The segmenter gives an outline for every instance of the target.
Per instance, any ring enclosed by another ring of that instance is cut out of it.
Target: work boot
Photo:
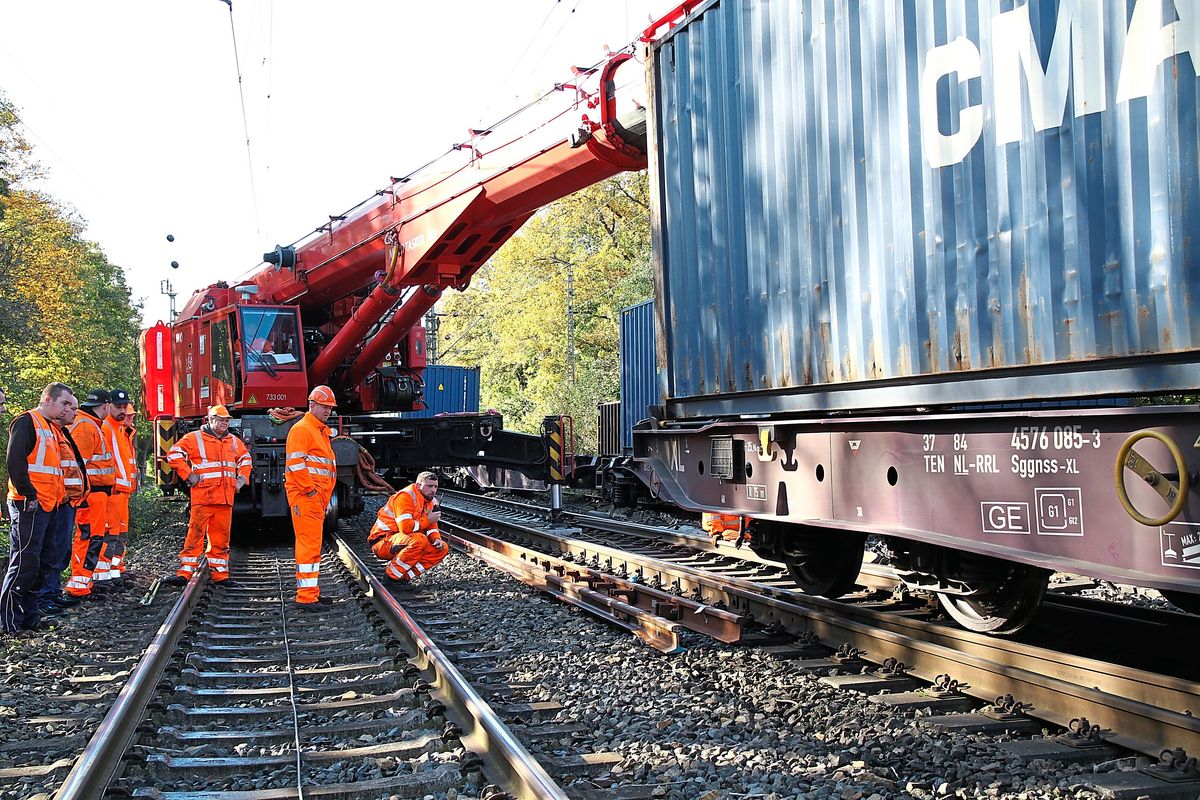
[[[63,608],[67,608],[79,605],[82,601],[83,597],[78,597],[67,594],[65,594],[55,599],[55,603]]]
[[[237,585],[235,581],[229,578],[225,578],[225,579],[217,581],[213,581],[215,586],[221,588],[229,588]]]
[[[298,611],[308,613],[314,613],[322,611],[326,609],[318,602],[306,603],[294,602],[293,607]]]
[[[186,586],[188,579],[182,576],[176,575],[172,575],[161,580],[161,583],[171,586],[180,587]]]

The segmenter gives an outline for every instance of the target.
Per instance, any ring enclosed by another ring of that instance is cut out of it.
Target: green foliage
[[[539,432],[543,416],[569,413],[575,420],[577,448],[590,451],[596,439],[596,402],[618,398],[619,311],[653,296],[650,241],[648,185],[645,173],[620,175],[555,203],[537,214],[476,276],[469,292],[448,298],[442,310],[446,316],[441,332],[443,363],[481,367],[482,405],[502,411],[506,427],[527,432]],[[574,322],[574,358],[568,351],[568,318]]]
[[[140,322],[140,305],[134,302],[122,270],[109,262],[99,246],[83,238],[83,222],[78,216],[49,196],[20,188],[23,182],[38,176],[38,169],[31,159],[31,149],[20,133],[19,120],[12,108],[0,96],[0,276],[0,387],[4,387],[12,414],[36,405],[41,388],[56,380],[70,385],[80,397],[93,386],[120,387],[135,391],[140,382],[137,351]],[[7,420],[0,424],[0,447],[7,446]],[[6,478],[0,463],[0,480]]]

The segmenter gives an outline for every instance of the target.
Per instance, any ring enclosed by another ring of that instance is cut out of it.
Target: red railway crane
[[[644,169],[647,165],[645,67],[637,57],[621,51],[592,68],[575,70],[573,78],[488,130],[474,130],[442,158],[404,178],[397,178],[348,213],[334,216],[301,241],[264,254],[265,266],[240,283],[218,282],[194,293],[173,323],[153,326],[142,338],[146,412],[156,423],[159,485],[169,494],[179,488],[160,458],[177,437],[202,425],[208,406],[222,402],[234,413],[236,430],[250,448],[253,464],[251,482],[236,498],[234,513],[259,518],[287,518],[288,509],[283,488],[283,443],[290,423],[271,409],[304,407],[310,387],[328,383],[338,395],[340,417],[333,421],[338,486],[326,520],[363,509],[362,496],[381,474],[393,477],[416,466],[489,466],[555,482],[554,457],[545,437],[505,431],[497,413],[426,419],[401,419],[392,412],[420,408],[426,337],[420,320],[447,288],[466,290],[477,270],[542,206],[624,171]],[[645,30],[641,41],[650,41],[699,2],[688,0]]]
[[[477,270],[541,207],[620,172],[646,167],[644,66],[629,53],[619,53],[592,69],[576,70],[575,78],[490,130],[472,131],[430,170],[396,180],[348,214],[335,216],[295,246],[280,246],[263,257],[267,265],[241,284],[216,283],[194,293],[170,327],[176,406],[154,409],[152,393],[146,392],[152,413],[173,413],[182,420],[201,418],[211,404],[224,403],[239,416],[280,406],[303,406],[310,387],[324,383],[334,387],[342,413],[419,409],[425,360],[422,318],[446,288],[465,290]]]

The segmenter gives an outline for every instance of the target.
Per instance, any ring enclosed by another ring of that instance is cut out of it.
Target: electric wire
[[[259,208],[254,171],[250,137],[248,127],[248,121],[244,93],[243,79],[238,52],[236,32],[234,21],[232,0],[219,0],[226,3],[229,9],[229,17],[239,97],[241,108],[249,172],[249,176],[253,207],[255,217],[256,233],[261,233],[261,225],[259,217]]]
[[[525,47],[514,62],[512,67],[504,79],[500,82],[499,87],[502,91],[506,87],[516,72],[519,65],[531,48],[544,27],[556,10],[561,6],[562,0],[554,0],[549,12],[548,12],[530,38]]]
[[[272,222],[270,212],[270,200],[272,193],[271,159],[273,139],[272,123],[273,51],[274,0],[270,0],[267,9],[268,18],[267,25],[267,54],[264,59],[266,67],[266,87],[264,99],[264,121],[265,161],[264,172],[265,182],[264,193],[268,200],[268,225]]]
[[[485,128],[493,130],[509,122],[549,98],[558,94],[561,90],[558,84],[549,89]],[[393,179],[393,186],[409,181],[460,151],[458,146],[454,145],[418,167],[399,177]],[[640,40],[640,34],[618,50],[611,50],[609,54],[587,67],[581,68],[582,73],[593,71],[609,60],[612,54],[623,52],[635,52]],[[390,194],[393,188],[389,187],[370,194],[337,216],[348,218],[355,212],[374,201],[382,194]],[[325,232],[326,226],[322,225],[314,230],[299,236],[286,246],[294,247],[307,240],[313,235]],[[462,165],[443,176],[438,182],[421,190],[427,191],[466,169],[470,165]],[[238,281],[258,271],[263,263],[259,262],[247,268],[238,278]],[[534,130],[552,122],[572,109],[567,108],[561,111],[548,121],[537,126]],[[517,137],[488,151],[484,155],[494,152],[516,141],[521,137]],[[577,0],[576,8],[585,0]]]
[[[553,36],[550,41],[556,41],[561,35],[567,24],[576,17],[573,16],[575,12],[585,0],[576,0],[576,3]],[[541,65],[550,49],[548,48],[543,50],[541,56],[531,69],[531,73],[536,72],[537,68]]]

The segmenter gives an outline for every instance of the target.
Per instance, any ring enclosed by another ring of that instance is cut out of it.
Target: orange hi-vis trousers
[[[129,494],[115,492],[108,498],[107,519],[107,529],[104,539],[104,548],[94,573],[94,581],[98,582],[119,578],[124,571],[124,560],[129,520]]]
[[[230,530],[233,505],[219,504],[205,504],[191,506],[188,532],[180,556],[180,566],[176,574],[190,580],[196,570],[202,555],[207,556],[212,581],[219,582],[228,579]],[[208,543],[206,552],[204,548],[206,535]]]
[[[71,576],[66,585],[65,590],[67,594],[77,597],[90,596],[93,580],[93,572],[97,570],[105,540],[105,532],[107,524],[107,512],[110,496],[98,491],[89,494],[84,502],[77,510],[75,535],[72,548],[71,569]]]
[[[302,495],[295,498],[289,497],[295,536],[296,584],[296,603],[316,603],[320,597],[319,578],[325,507],[318,497],[311,498]]]
[[[418,532],[407,535],[398,533],[378,540],[372,550],[379,559],[389,560],[385,571],[388,577],[396,580],[411,581],[439,563],[445,558],[449,548],[444,545],[440,550],[434,546],[425,532]]]

